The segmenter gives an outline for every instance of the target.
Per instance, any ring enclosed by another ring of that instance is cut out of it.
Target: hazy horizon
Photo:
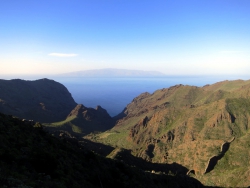
[[[150,71],[159,71],[169,76],[202,76],[200,75],[231,77],[239,79],[246,79],[250,68],[250,10],[250,1],[244,0],[237,1],[231,0],[209,1],[211,0],[197,1],[193,0],[189,1],[180,0],[174,1],[167,1],[159,0],[153,1],[145,0],[141,1],[127,0],[117,1],[113,0],[105,1],[96,0],[76,1],[61,1],[57,0],[51,1],[26,1],[1,1],[0,6],[0,74],[2,78],[8,76],[26,76],[35,75],[40,76],[51,75],[84,70],[110,68]]]
[[[28,80],[37,80],[45,78],[53,80],[60,82],[62,80],[66,81],[67,79],[94,78],[92,79],[110,78],[114,79],[127,78],[136,78],[134,79],[141,78],[167,78],[171,79],[176,78],[174,79],[184,80],[181,82],[178,83],[180,84],[185,84],[185,80],[188,79],[192,78],[193,80],[197,79],[198,80],[203,80],[204,83],[209,84],[227,80],[249,80],[250,76],[246,74],[238,75],[205,75],[207,74],[201,75],[172,75],[152,76],[66,76],[59,74],[1,74],[1,78],[0,79],[9,80],[17,79]],[[89,69],[92,70],[96,70],[94,69]]]

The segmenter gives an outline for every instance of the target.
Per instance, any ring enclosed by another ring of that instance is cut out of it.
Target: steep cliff
[[[59,83],[55,81],[47,79],[43,79],[32,81],[28,81],[17,79],[12,80],[0,80],[0,112],[13,115],[22,118],[26,119],[30,119],[41,122],[52,122],[59,121],[66,118],[70,112],[76,105],[76,103],[69,92],[66,87]]]

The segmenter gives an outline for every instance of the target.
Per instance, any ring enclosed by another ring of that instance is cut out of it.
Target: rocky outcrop
[[[76,103],[69,92],[66,87],[59,83],[55,81],[47,79],[43,79],[32,81],[28,81],[17,79],[12,80],[0,80],[0,112],[7,114],[11,114],[20,118],[29,119],[33,119],[34,121],[45,122],[52,122],[59,121],[66,118],[69,113],[74,107]]]
[[[140,142],[141,140],[142,142],[141,137],[138,137],[139,132],[141,135],[141,131],[142,133],[143,131],[147,126],[147,124],[149,120],[149,119],[147,116],[145,117],[139,121],[136,125],[131,128],[129,136],[129,139],[131,139],[137,143],[138,145]]]
[[[81,129],[83,134],[87,134],[91,132],[96,132],[105,131],[112,128],[113,127],[115,122],[110,116],[105,109],[104,110],[101,106],[97,106],[94,110],[94,108],[88,108],[81,104],[78,104],[69,114],[67,117],[66,121],[68,121],[68,124],[73,125],[80,128]],[[63,127],[61,127],[57,129],[63,129]]]

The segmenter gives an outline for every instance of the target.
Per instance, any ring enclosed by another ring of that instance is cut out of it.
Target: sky
[[[149,71],[159,71],[171,76],[196,75],[217,75],[234,76],[238,78],[250,78],[250,0],[244,0],[112,0],[44,0],[40,1],[30,0],[0,0],[0,73],[1,77],[8,75],[42,75],[57,74],[83,70],[109,68],[142,70]]]

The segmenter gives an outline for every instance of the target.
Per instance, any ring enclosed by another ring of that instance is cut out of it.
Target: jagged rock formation
[[[32,81],[28,81],[17,79],[12,80],[0,80],[0,112],[13,115],[21,118],[35,120],[33,121],[48,122],[52,122],[59,121],[66,118],[69,113],[76,105],[76,103],[68,91],[66,87],[59,83],[52,80],[47,79],[43,79]]]
[[[113,127],[115,122],[110,116],[105,109],[104,110],[101,106],[97,106],[96,109],[92,108],[88,108],[81,104],[78,104],[69,114],[65,120],[64,121],[48,124],[46,124],[46,128],[53,133],[64,130],[64,131],[68,131],[76,136],[81,136],[86,135],[92,132],[102,132],[112,128]]]
[[[250,172],[248,162],[246,166],[242,167],[238,166],[249,159],[249,150],[245,151],[241,145],[245,143],[244,147],[248,147],[249,140],[250,104],[250,81],[237,80],[235,81],[225,81],[214,84],[201,87],[178,85],[168,88],[158,90],[151,94],[147,93],[143,93],[134,99],[117,118],[117,122],[113,129],[94,137],[95,141],[131,150],[133,155],[155,163],[177,163],[183,165],[199,179],[206,183],[206,181],[213,181],[216,186],[233,186],[243,187],[250,183],[250,180],[246,182],[243,178],[239,177],[237,182],[232,178],[239,170],[245,178]],[[212,168],[206,168],[210,160],[213,156],[217,156],[216,162]],[[231,138],[235,136],[235,141],[230,144],[230,148],[225,152],[225,147]],[[204,175],[204,170],[208,172]],[[227,175],[223,172],[226,171]]]

